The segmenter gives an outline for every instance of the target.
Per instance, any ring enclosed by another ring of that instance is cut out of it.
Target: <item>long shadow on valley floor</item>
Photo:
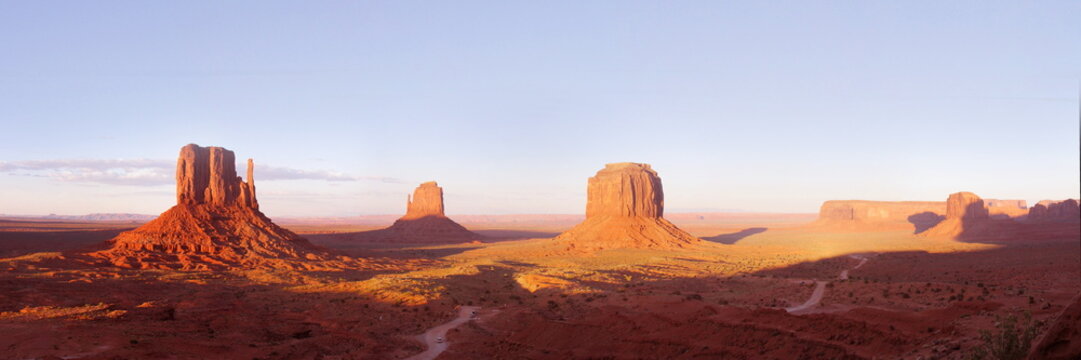
[[[711,237],[704,237],[701,239],[713,242],[731,245],[749,236],[761,233],[767,231],[769,228],[759,227],[755,227],[751,228],[748,228],[735,233],[721,234]]]

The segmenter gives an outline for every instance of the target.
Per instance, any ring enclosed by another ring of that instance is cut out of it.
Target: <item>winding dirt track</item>
[[[802,304],[797,306],[785,308],[788,313],[795,314],[799,314],[808,313],[819,304],[825,294],[826,287],[829,283],[829,281],[820,281],[816,281],[816,286],[810,298]],[[861,260],[858,264],[850,269],[843,270],[838,277],[839,280],[847,280],[849,277],[849,271],[860,268],[862,266],[870,259],[859,255],[850,255],[852,258]]]
[[[459,311],[458,317],[451,321],[432,328],[425,332],[421,337],[427,346],[427,350],[421,353],[408,358],[405,360],[433,360],[449,347],[449,342],[445,341],[446,334],[449,330],[454,328],[471,320],[473,312],[479,311],[480,307],[474,306],[462,306]],[[437,338],[443,338],[444,342],[438,342]]]

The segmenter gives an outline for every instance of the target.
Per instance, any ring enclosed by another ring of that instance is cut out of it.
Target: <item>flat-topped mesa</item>
[[[430,181],[421,184],[415,189],[413,194],[407,201],[407,212],[402,219],[415,219],[430,216],[434,216],[445,217],[444,211],[443,190],[435,181]]]
[[[247,171],[248,181],[244,182],[236,173],[235,156],[232,151],[219,147],[203,147],[193,144],[189,144],[181,149],[177,164],[176,178],[177,182],[177,205],[186,205],[238,206],[258,209],[258,203],[256,199],[253,176],[254,166],[252,159],[248,159],[248,167]]]
[[[566,246],[567,250],[590,251],[614,248],[680,248],[700,243],[701,240],[685,232],[663,218],[664,199],[661,180],[649,164],[629,163],[614,163],[607,165],[588,180],[587,195],[586,220],[555,238],[555,242]]]
[[[827,200],[821,205],[818,218],[812,225],[818,227],[828,228],[836,230],[850,230],[857,231],[871,229],[880,230],[905,229],[914,228],[917,233],[933,226],[943,219],[946,211],[946,203],[942,201],[878,201],[856,200]]]

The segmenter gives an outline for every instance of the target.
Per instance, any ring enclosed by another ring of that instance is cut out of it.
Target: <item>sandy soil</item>
[[[499,224],[498,235],[480,242],[436,246],[341,242],[334,234],[362,230],[362,226],[304,224],[300,231],[315,243],[369,260],[356,268],[331,271],[272,270],[189,271],[120,269],[82,264],[76,250],[107,238],[120,226],[89,223],[38,224],[0,223],[0,249],[8,251],[0,263],[0,331],[0,350],[6,358],[82,357],[91,359],[120,358],[399,359],[422,354],[428,346],[417,335],[461,316],[454,308],[476,306],[499,311],[445,330],[446,348],[439,359],[506,358],[872,358],[960,359],[979,342],[979,331],[993,326],[996,316],[1028,312],[1045,327],[1081,289],[1081,228],[1069,224],[1026,229],[1015,238],[990,242],[964,242],[915,236],[910,229],[856,232],[803,227],[788,214],[772,220],[760,213],[757,218],[672,218],[673,222],[708,241],[692,250],[606,250],[585,256],[554,251],[547,237],[560,230],[548,224]],[[784,309],[807,303],[821,287],[821,297],[810,313],[791,314]]]

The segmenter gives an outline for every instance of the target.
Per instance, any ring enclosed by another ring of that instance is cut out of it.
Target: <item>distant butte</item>
[[[133,268],[163,268],[195,270],[237,267],[272,267],[291,266],[278,261],[284,259],[323,260],[328,256],[325,251],[292,232],[278,226],[259,211],[254,182],[254,163],[250,158],[247,163],[247,182],[243,181],[236,173],[234,152],[220,147],[206,147],[190,144],[181,149],[177,165],[177,204],[153,220],[136,229],[122,233],[105,244],[107,249],[89,254],[117,266]]]
[[[920,235],[932,237],[938,237],[957,238],[963,235],[972,236],[985,236],[994,230],[988,227],[992,224],[989,210],[982,199],[974,193],[968,192],[959,192],[950,195],[947,200],[946,216],[944,220]]]
[[[555,238],[556,243],[566,246],[568,250],[589,251],[617,248],[656,248],[661,249],[682,248],[698,244],[701,240],[680,229],[663,218],[664,198],[661,180],[649,164],[629,163],[608,164],[593,177],[589,178],[587,192],[586,220]]]
[[[1071,199],[1060,201],[1044,200],[1029,209],[1027,220],[1035,223],[1044,222],[1081,223],[1081,209],[1077,200]]]
[[[413,195],[407,199],[407,209],[406,214],[397,220],[388,228],[359,234],[359,238],[370,241],[410,243],[458,243],[479,240],[485,237],[470,231],[445,215],[444,208],[443,189],[434,181],[430,181],[421,184],[415,189]]]

